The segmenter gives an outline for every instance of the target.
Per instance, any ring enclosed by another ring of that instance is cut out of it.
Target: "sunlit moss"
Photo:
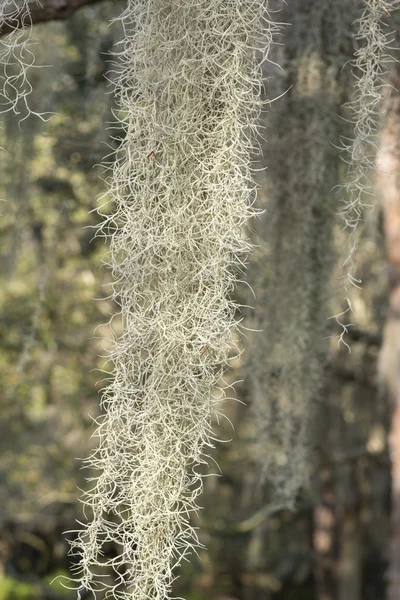
[[[262,0],[155,0],[151,2],[131,0],[122,16],[126,34],[116,78],[117,95],[125,132],[110,179],[113,212],[107,216],[99,233],[107,236],[111,245],[110,263],[115,281],[113,296],[120,307],[122,333],[116,332],[110,358],[115,366],[111,382],[103,394],[104,415],[98,422],[98,449],[86,463],[96,470],[91,489],[83,497],[90,518],[71,548],[79,557],[77,584],[96,592],[106,590],[106,597],[164,600],[169,597],[174,570],[198,543],[197,534],[190,522],[191,513],[197,510],[202,481],[199,466],[206,461],[205,452],[213,446],[212,417],[218,414],[218,404],[227,394],[218,384],[227,365],[236,325],[237,303],[230,297],[250,246],[243,228],[253,211],[254,187],[250,172],[250,155],[253,148],[252,133],[260,108],[261,73],[255,55],[264,38],[267,53],[271,39],[271,25]],[[117,557],[105,554],[110,540],[118,547]]]

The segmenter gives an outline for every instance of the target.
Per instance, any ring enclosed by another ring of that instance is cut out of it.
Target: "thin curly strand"
[[[29,70],[35,65],[35,58],[32,48],[34,43],[31,33],[31,17],[29,0],[0,0],[0,31],[5,23],[9,32],[0,38],[0,90],[1,112],[12,111],[19,117],[20,122],[26,119],[29,115],[33,114],[46,121],[45,115],[31,110],[28,99],[33,89],[29,79]]]

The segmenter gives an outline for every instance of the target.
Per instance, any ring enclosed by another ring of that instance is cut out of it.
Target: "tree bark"
[[[9,34],[15,29],[21,29],[28,25],[57,20],[66,20],[77,10],[85,6],[97,3],[105,0],[41,0],[40,3],[33,0],[30,4],[30,21],[22,16],[4,22],[0,28],[0,37]]]
[[[390,551],[390,565],[388,573],[389,581],[388,596],[388,600],[400,600],[400,404],[396,403],[392,420],[392,428],[390,438],[390,451],[392,463],[392,535]]]

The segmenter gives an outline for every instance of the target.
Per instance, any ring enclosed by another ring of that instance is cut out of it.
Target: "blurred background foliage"
[[[45,122],[33,115],[23,121],[9,111],[3,115],[0,133],[0,212],[0,337],[0,600],[40,600],[76,597],[53,578],[68,573],[69,563],[63,532],[74,528],[82,513],[76,488],[86,485],[80,461],[89,451],[102,383],[109,368],[103,357],[109,333],[106,323],[115,310],[107,298],[108,272],[101,266],[105,248],[101,239],[91,239],[99,218],[96,199],[105,192],[101,162],[117,143],[118,132],[107,128],[112,121],[113,99],[107,79],[109,52],[121,34],[117,25],[109,26],[110,19],[121,11],[122,1],[85,7],[63,23],[47,23],[33,27],[38,68],[32,71],[31,109],[53,115]],[[389,294],[380,206],[370,216],[360,248],[358,271],[364,287],[353,292],[354,326],[350,333],[351,354],[333,338],[323,371],[318,401],[313,403],[308,435],[312,442],[308,456],[311,484],[297,496],[294,509],[273,511],[271,487],[260,480],[259,459],[266,451],[257,436],[257,424],[252,410],[254,366],[270,342],[264,333],[248,334],[241,359],[233,359],[228,381],[235,382],[238,402],[227,401],[225,411],[231,422],[216,424],[217,437],[230,442],[217,444],[213,456],[222,472],[210,460],[210,471],[217,475],[206,479],[202,513],[198,517],[201,539],[207,548],[182,567],[175,591],[189,600],[372,600],[385,598],[391,539],[391,467],[387,441],[391,425],[391,406],[376,373]],[[267,211],[254,227],[255,250],[249,266],[249,281],[258,299],[255,311],[246,312],[247,326],[263,329],[263,311],[274,302],[279,316],[279,299],[272,295],[273,268],[267,232],[270,206],[292,194],[285,205],[293,224],[293,206],[310,192],[310,160],[319,171],[325,167],[316,149],[329,147],[322,160],[334,161],[333,145],[344,130],[338,114],[347,92],[350,72],[340,70],[353,51],[350,26],[356,15],[341,2],[334,14],[326,8],[330,3],[303,0],[275,17],[293,24],[282,33],[287,49],[274,48],[284,70],[282,75],[272,64],[265,67],[271,89],[280,92],[294,85],[282,104],[272,103],[267,118],[271,124],[261,166],[270,166],[259,177],[259,205]],[[334,275],[332,313],[340,311],[343,293]],[[304,22],[321,42],[310,54],[305,38]],[[330,164],[324,190],[330,195],[332,170],[342,176],[343,167]],[[337,45],[327,32],[340,25],[344,30]],[[237,291],[243,301],[251,304],[244,287]],[[319,128],[329,108],[330,120]],[[302,85],[295,87],[300,68]],[[301,289],[293,288],[292,302]],[[333,325],[327,335],[338,335]],[[268,389],[261,388],[268,403]]]

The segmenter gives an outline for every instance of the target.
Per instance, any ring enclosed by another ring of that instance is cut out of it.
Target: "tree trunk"
[[[390,450],[392,465],[392,535],[390,553],[390,566],[388,574],[389,578],[388,600],[400,600],[400,404],[397,402],[393,413],[390,440]]]
[[[339,541],[340,552],[338,574],[338,600],[360,600],[362,596],[362,552],[360,534],[359,518],[356,510],[349,510],[342,515],[340,526],[340,543]]]
[[[29,25],[56,20],[65,20],[71,16],[76,11],[81,8],[105,0],[41,0],[41,2],[33,2],[29,4],[30,17],[28,20],[23,12],[11,19],[6,19],[0,23],[0,37],[9,34],[15,29],[21,29]]]
[[[388,600],[400,600],[400,150],[399,146],[400,134],[400,95],[396,90],[400,89],[400,66],[396,65],[389,97],[386,101],[386,121],[382,134],[382,138],[377,160],[378,170],[378,180],[383,217],[389,276],[390,294],[388,319],[385,326],[383,344],[380,357],[380,372],[388,391],[393,407],[389,440],[392,477],[392,493],[391,540],[388,576]]]

